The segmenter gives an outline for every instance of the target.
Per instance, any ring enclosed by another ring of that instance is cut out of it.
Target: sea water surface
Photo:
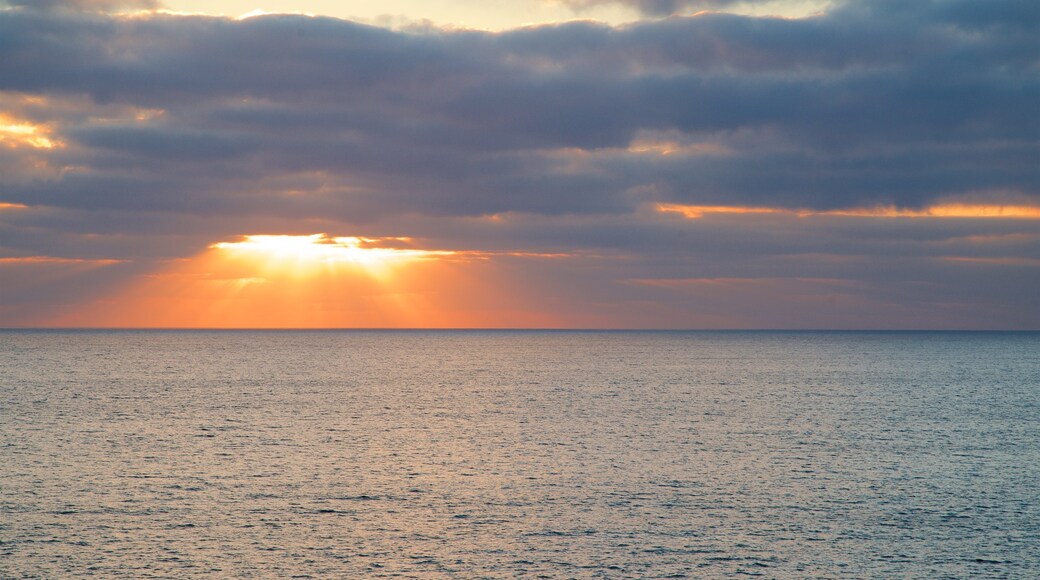
[[[0,336],[0,578],[209,577],[629,578],[762,576],[772,578],[1036,578],[1040,572],[1040,333],[373,331],[1,331]]]

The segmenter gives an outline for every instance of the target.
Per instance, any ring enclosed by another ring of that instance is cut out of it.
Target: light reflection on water
[[[416,332],[34,332],[0,331],[0,577],[301,576],[538,577],[721,577],[754,574],[769,577],[1028,577],[1040,571],[1040,334]]]

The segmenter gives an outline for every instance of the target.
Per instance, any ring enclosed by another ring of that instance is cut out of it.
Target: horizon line
[[[423,331],[434,332],[733,332],[800,332],[839,333],[844,332],[879,333],[1039,333],[1040,329],[994,329],[904,328],[669,328],[561,327],[143,327],[106,327],[13,326],[0,327],[0,331],[153,331],[260,332],[419,332]]]

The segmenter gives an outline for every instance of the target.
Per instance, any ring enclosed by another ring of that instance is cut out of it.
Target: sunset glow
[[[417,241],[404,237],[381,237],[264,234],[243,236],[237,241],[216,242],[194,257],[168,261],[156,270],[137,276],[123,288],[101,295],[81,307],[51,318],[47,325],[60,326],[254,328],[418,328],[509,326],[557,327],[563,325],[559,316],[538,310],[535,302],[515,292],[500,261],[553,261],[570,256],[551,253],[426,250],[413,247]],[[24,263],[56,263],[39,257]]]
[[[62,144],[51,138],[46,128],[16,119],[0,112],[0,144],[10,147],[25,147],[41,149],[52,149]]]
[[[688,219],[699,219],[709,214],[785,214],[800,215],[797,211],[778,208],[754,207],[724,206],[705,206],[670,204],[662,204],[660,203],[655,206],[657,210],[662,213],[677,213]]]
[[[1034,493],[1040,338],[1040,0],[0,0],[0,512],[0,578],[125,577],[734,577],[1035,577],[1040,569],[1040,492]]]
[[[1,0],[0,107],[0,326],[469,327],[791,327],[1038,328],[1040,190],[1032,19],[1021,1],[991,0],[981,12],[966,2],[905,2],[893,27],[891,6],[879,0],[568,0],[309,2],[234,0]],[[812,307],[818,288],[805,280],[850,280],[835,310]],[[690,293],[632,280],[727,280]],[[761,293],[736,280],[769,280]]]
[[[391,266],[411,261],[451,255],[456,252],[387,247],[378,245],[387,242],[408,242],[407,238],[328,237],[324,233],[308,235],[247,235],[239,242],[221,242],[211,245],[215,249],[224,251],[233,256],[255,260],[268,266],[281,265],[290,267],[298,271],[337,265],[356,265],[372,271],[382,271]]]
[[[684,205],[658,203],[656,207],[657,211],[664,213],[677,213],[688,219],[698,219],[710,214],[775,214],[802,217],[832,216],[845,217],[888,218],[999,218],[1040,219],[1040,207],[1019,205],[991,205],[954,203],[931,206],[921,209],[898,208],[893,206],[870,208],[856,208],[829,210],[819,210],[761,207]]]

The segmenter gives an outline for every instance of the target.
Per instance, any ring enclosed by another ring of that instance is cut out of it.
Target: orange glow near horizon
[[[560,314],[545,311],[543,302],[516,290],[520,285],[498,259],[555,259],[569,256],[561,254],[435,250],[418,249],[410,238],[333,237],[323,234],[304,235],[247,235],[238,240],[215,243],[196,256],[169,261],[158,271],[136,276],[127,286],[43,322],[47,326],[209,328],[417,328],[556,327],[565,325]]]
[[[834,210],[815,210],[748,206],[707,206],[657,203],[654,208],[660,213],[677,213],[688,219],[698,219],[710,214],[770,214],[803,217],[833,216],[840,217],[891,218],[995,218],[1040,219],[1040,206],[1016,205],[993,205],[954,203],[935,205],[921,209],[910,209],[891,206],[871,208],[853,208]]]

